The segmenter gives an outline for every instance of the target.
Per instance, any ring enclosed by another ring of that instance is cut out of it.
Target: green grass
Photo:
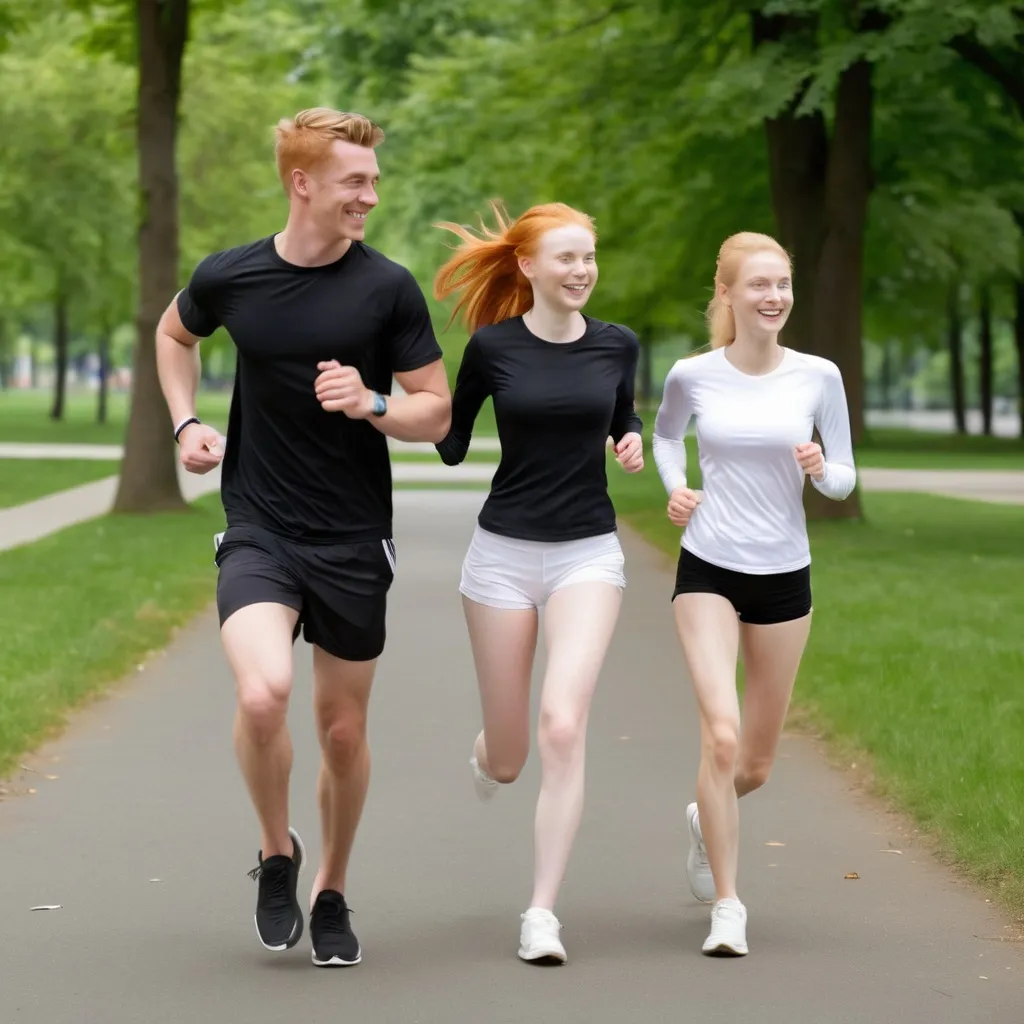
[[[165,646],[175,629],[214,599],[216,571],[213,561],[212,534],[224,526],[218,495],[202,498],[187,511],[146,517],[108,516],[77,525],[23,547],[0,553],[0,620],[6,623],[0,667],[0,778],[12,767],[18,755],[53,734],[62,725],[67,711],[100,692],[135,667],[147,653]]]
[[[109,444],[118,445],[123,443],[128,411],[128,395],[118,393],[110,396],[107,423],[96,424],[96,397],[93,393],[73,392],[68,395],[64,420],[54,421],[49,418],[51,395],[44,391],[7,391],[0,391],[0,442]],[[197,404],[199,416],[221,428],[226,427],[231,392],[200,392]]]
[[[987,437],[979,435],[947,435],[886,428],[869,430],[857,449],[856,458],[858,464],[867,467],[894,468],[945,469],[1024,470],[1024,438]]]
[[[120,470],[119,462],[76,460],[46,460],[0,459],[0,509],[7,508],[60,491],[117,474]]]
[[[936,499],[927,495],[862,493],[864,523],[811,523],[815,617],[810,643],[797,684],[793,709],[828,741],[834,753],[868,759],[877,791],[915,819],[949,860],[1000,898],[1017,915],[1024,913],[1024,691],[1024,516],[1020,507]],[[665,518],[665,494],[650,456],[643,474],[630,478],[610,464],[609,481],[619,516],[674,559],[678,555],[679,533]]]

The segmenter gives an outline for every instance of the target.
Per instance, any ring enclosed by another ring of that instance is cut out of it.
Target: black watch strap
[[[177,443],[182,432],[187,426],[194,423],[199,424],[202,422],[197,416],[190,416],[177,425],[174,431],[174,440]]]

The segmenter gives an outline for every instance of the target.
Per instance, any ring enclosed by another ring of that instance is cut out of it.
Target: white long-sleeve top
[[[752,574],[773,574],[796,570],[811,563],[802,497],[805,474],[795,458],[794,446],[811,440],[814,426],[821,436],[824,459],[824,477],[811,483],[826,497],[841,501],[853,491],[856,481],[848,407],[840,370],[830,360],[785,348],[780,365],[765,375],[749,375],[732,366],[722,348],[677,361],[669,372],[654,427],[653,450],[659,473],[668,492],[686,486],[686,454],[683,440],[691,419],[695,419],[704,493],[683,534],[682,546],[698,557],[720,567]]]

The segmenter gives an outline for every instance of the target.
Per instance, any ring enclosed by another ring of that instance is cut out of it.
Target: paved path
[[[64,738],[40,752],[14,784],[37,792],[0,801],[0,902],[5,934],[0,1020],[7,1024],[181,1024],[360,1021],[384,1024],[624,1024],[672,1021],[732,1024],[1019,1024],[1024,1014],[1024,961],[994,909],[935,865],[825,764],[809,741],[787,736],[770,786],[744,803],[742,891],[750,910],[751,956],[739,961],[710,961],[699,954],[709,914],[686,890],[684,806],[692,794],[697,753],[695,713],[670,623],[668,561],[625,534],[630,589],[592,714],[588,758],[588,804],[560,906],[570,963],[561,969],[532,968],[517,961],[518,915],[529,896],[532,812],[539,782],[535,753],[520,781],[488,805],[477,804],[466,761],[478,723],[477,697],[457,592],[459,566],[482,495],[404,491],[396,495],[399,574],[391,607],[389,649],[382,661],[370,716],[374,776],[348,893],[366,959],[351,971],[318,971],[310,965],[308,939],[288,954],[268,954],[257,944],[252,923],[257,839],[231,751],[232,689],[210,612],[202,616],[112,698],[80,714]],[[317,755],[310,721],[308,648],[300,643],[292,722],[296,749],[292,819],[314,850],[317,843],[313,781]]]
[[[107,513],[111,507],[116,493],[117,478],[112,476],[0,511],[0,551],[31,542],[59,529]],[[1024,471],[944,471],[862,468],[858,470],[860,483],[866,490],[927,492],[958,498],[1018,504],[1024,504]],[[439,460],[401,461],[401,452],[434,452],[433,445],[393,444],[397,457],[393,462],[393,478],[396,484],[431,484],[455,488],[487,484],[497,468],[496,462],[467,462],[455,467],[445,467]],[[7,452],[29,453],[41,449],[59,449],[61,458],[76,457],[68,452],[82,448],[90,453],[85,458],[114,458],[114,446],[13,445],[6,445]],[[219,489],[219,470],[201,478],[179,471],[183,492],[189,501]],[[473,445],[480,450],[491,451],[498,439],[485,437]],[[34,457],[27,455],[4,456],[4,446],[0,445],[0,457]]]

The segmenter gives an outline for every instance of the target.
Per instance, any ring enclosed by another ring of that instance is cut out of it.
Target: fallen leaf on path
[[[844,875],[844,879],[849,880],[858,880],[860,877],[857,872],[850,872]]]
[[[989,980],[987,976],[979,976],[979,979],[982,980]]]
[[[30,788],[26,791],[30,794],[34,794],[38,791],[37,790],[36,788]]]
[[[162,879],[158,878],[153,878],[149,879],[150,884],[151,883],[158,883],[162,882]]]
[[[902,851],[897,849],[889,848],[878,851],[883,853],[890,854],[902,855]]]
[[[771,847],[784,847],[785,843],[774,841],[769,841],[764,845]]]
[[[31,907],[31,911],[50,911],[55,910],[62,909],[62,905],[40,905]]]
[[[59,775],[52,774],[48,774],[44,776],[47,780],[53,781],[59,779]]]

